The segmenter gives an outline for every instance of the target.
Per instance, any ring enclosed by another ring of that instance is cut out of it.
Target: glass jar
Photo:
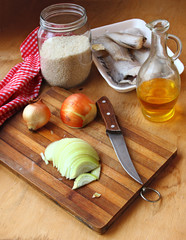
[[[88,76],[90,72],[92,63],[91,44],[91,37],[89,25],[88,25],[86,12],[84,8],[78,5],[69,3],[62,3],[58,4],[55,4],[45,8],[41,13],[40,18],[40,27],[38,31],[38,44],[40,56],[41,72],[45,80],[52,86],[57,86],[62,87],[68,89],[76,86],[81,84]]]

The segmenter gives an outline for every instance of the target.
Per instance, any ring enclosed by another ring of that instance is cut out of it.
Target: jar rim
[[[42,10],[40,16],[40,24],[44,29],[49,30],[55,32],[60,32],[60,31],[64,32],[73,31],[77,29],[82,27],[87,21],[86,10],[81,6],[76,4],[70,3],[61,3],[57,4],[54,4],[47,7]],[[53,16],[64,14],[64,13],[75,14],[75,13],[79,15],[80,17],[78,20],[67,23],[61,24],[63,23],[57,23],[49,21],[47,19]]]

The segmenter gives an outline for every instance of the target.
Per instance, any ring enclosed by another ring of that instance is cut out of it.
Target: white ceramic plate
[[[140,19],[131,19],[126,21],[120,22],[113,24],[108,25],[97,28],[91,30],[92,38],[98,37],[108,32],[115,32],[124,30],[128,28],[133,28],[133,27],[141,29],[144,35],[147,39],[147,43],[150,44],[151,42],[151,31],[145,26],[146,22]],[[93,60],[99,72],[109,85],[111,87],[117,91],[120,92],[127,92],[132,90],[136,88],[136,86],[135,85],[131,85],[127,83],[125,84],[118,84],[113,81],[111,77],[107,74],[106,70],[102,65],[97,57],[93,54]],[[174,62],[180,74],[182,73],[184,69],[184,64],[183,66],[182,62],[178,59]],[[173,55],[172,51],[168,48],[168,53],[170,56]]]

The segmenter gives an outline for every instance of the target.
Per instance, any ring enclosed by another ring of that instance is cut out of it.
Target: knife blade
[[[119,161],[126,172],[135,180],[139,183],[143,185],[143,183],[140,177],[135,168],[128,151],[123,135],[116,118],[112,104],[106,96],[102,96],[97,102],[97,105],[100,111],[102,117],[104,121],[106,128],[106,132],[111,142]]]

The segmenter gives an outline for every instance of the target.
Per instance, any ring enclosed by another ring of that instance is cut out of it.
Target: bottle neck
[[[167,38],[166,33],[157,33],[152,31],[151,49],[151,55],[155,55],[162,58],[162,57],[166,57],[167,55],[167,51],[166,40]]]

